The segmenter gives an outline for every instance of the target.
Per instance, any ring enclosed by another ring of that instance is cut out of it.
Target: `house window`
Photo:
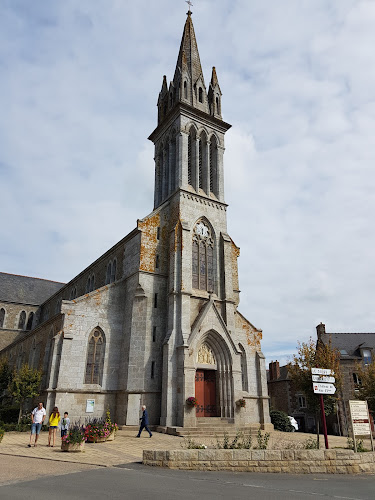
[[[355,373],[352,374],[353,378],[353,379],[355,390],[358,390],[359,387],[362,383],[360,377]]]
[[[85,384],[97,384],[101,385],[102,381],[104,361],[105,347],[105,337],[103,332],[99,329],[95,329],[90,336],[88,344],[88,349],[86,367],[85,380]]]
[[[306,402],[306,397],[302,395],[299,395],[298,398],[298,405],[300,409],[306,408],[307,407]]]
[[[2,308],[0,310],[0,328],[3,328],[4,327],[5,319],[5,310],[6,309]]]
[[[18,325],[18,329],[23,330],[24,330],[25,326],[26,318],[26,313],[27,312],[23,311],[20,313]]]
[[[213,248],[214,244],[210,228],[200,220],[195,226],[193,233],[192,252],[192,288],[213,291],[214,284]]]
[[[371,352],[371,351],[367,349],[363,349],[362,352],[363,361],[365,365],[371,364],[372,359]]]
[[[26,330],[31,330],[33,322],[34,314],[32,311],[29,315],[27,323]]]

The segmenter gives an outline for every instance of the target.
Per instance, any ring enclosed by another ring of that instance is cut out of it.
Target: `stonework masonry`
[[[356,453],[352,450],[224,450],[214,450],[210,449],[198,450],[179,450],[161,451],[147,450],[143,451],[143,464],[151,466],[165,467],[172,469],[225,471],[242,472],[277,473],[310,474],[322,474],[326,473],[333,474],[357,474],[364,473],[373,474],[375,470],[375,453],[371,452],[363,453]]]

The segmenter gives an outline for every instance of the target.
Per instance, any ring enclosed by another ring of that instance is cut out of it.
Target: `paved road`
[[[89,470],[61,476],[50,476],[3,486],[0,487],[0,499],[13,500],[25,499],[32,500],[74,500],[78,499],[103,500],[102,498],[139,500],[158,499],[168,500],[204,498],[206,500],[222,498],[266,500],[296,500],[313,499],[374,500],[374,476],[310,475],[294,475],[212,472],[177,471],[147,467],[140,464],[127,464],[121,466]]]

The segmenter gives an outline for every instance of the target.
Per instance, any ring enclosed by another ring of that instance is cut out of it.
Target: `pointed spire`
[[[189,10],[187,14],[187,18],[185,24],[178,57],[177,62],[175,75],[181,71],[184,63],[186,64],[191,80],[193,84],[197,81],[199,77],[203,75],[198,49],[195,33],[191,16],[191,11]]]
[[[216,87],[214,86],[218,85],[218,80],[217,76],[216,69],[214,66],[212,69],[211,83],[212,87]]]

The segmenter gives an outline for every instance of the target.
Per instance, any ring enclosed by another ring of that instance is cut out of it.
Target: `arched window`
[[[214,269],[213,248],[214,244],[210,228],[202,221],[199,221],[195,226],[193,233],[192,252],[192,288],[213,291],[214,287]]]
[[[199,188],[202,189],[203,189],[203,143],[201,138],[199,141]]]
[[[30,312],[27,323],[26,330],[31,330],[33,322],[34,314],[33,312]]]
[[[247,362],[246,353],[244,347],[240,344],[239,343],[239,347],[241,351],[241,365],[242,385],[242,390],[244,391],[248,391],[248,379]]]
[[[203,92],[202,87],[199,87],[199,102],[202,103],[203,101]]]
[[[109,262],[107,266],[106,279],[105,284],[109,284],[111,279],[112,271],[112,262]]]
[[[208,182],[207,175],[208,177],[207,168],[207,136],[203,131],[199,139],[199,188],[205,191],[209,190],[208,189]]]
[[[210,163],[210,192],[214,193],[217,197],[218,193],[217,185],[218,187],[218,180],[217,157],[217,141],[214,135],[213,137],[212,135],[210,143],[209,159]]]
[[[92,333],[89,338],[88,347],[86,367],[85,378],[85,384],[97,384],[101,385],[102,381],[104,361],[105,347],[105,338],[104,334],[101,329],[97,328]]]
[[[188,82],[184,81],[184,97],[186,100],[188,96],[187,93],[187,83]]]
[[[23,311],[20,313],[18,325],[18,329],[23,330],[24,330],[26,321],[26,313],[27,312]]]
[[[188,184],[191,185],[192,185],[192,139],[192,134],[190,131],[188,138]]]
[[[220,101],[218,95],[216,98],[216,113],[219,114],[220,114]]]
[[[111,283],[116,281],[116,275],[117,261],[115,258],[112,265],[111,279]]]
[[[5,310],[6,309],[2,308],[0,310],[0,328],[3,328],[5,323]]]

